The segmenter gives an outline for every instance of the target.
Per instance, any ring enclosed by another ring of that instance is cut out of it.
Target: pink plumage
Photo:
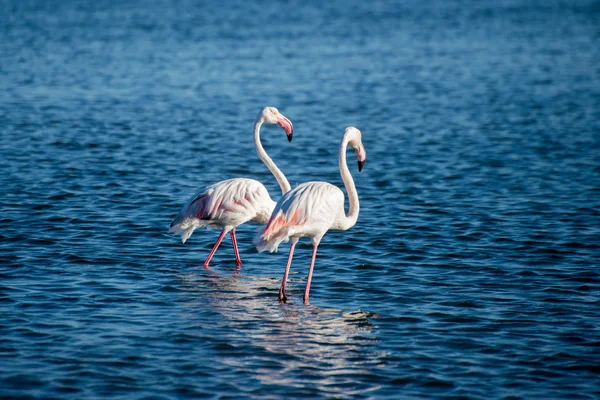
[[[195,229],[205,227],[222,228],[228,232],[240,225],[251,220],[260,223],[265,223],[273,207],[273,202],[264,186],[257,180],[241,178],[234,178],[213,184],[201,192],[190,198],[171,224],[170,232],[179,233],[184,244]]]
[[[338,187],[326,182],[308,182],[300,185],[282,196],[275,207],[272,214],[257,243],[257,247],[259,251],[269,250],[271,252],[276,251],[282,241],[288,241],[290,237],[294,236],[298,237],[307,236],[318,238],[320,233],[324,233],[333,225],[339,213],[344,213],[344,194]]]

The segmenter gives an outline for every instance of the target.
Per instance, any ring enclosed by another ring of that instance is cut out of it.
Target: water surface
[[[597,398],[600,394],[599,364],[600,154],[600,10],[594,1],[455,1],[231,3],[180,1],[62,2],[29,0],[0,3],[0,183],[2,188],[0,226],[0,398],[116,398],[140,399],[229,398]],[[293,184],[320,179],[342,186],[337,167],[337,149],[345,126],[361,128],[369,160],[360,175],[351,163],[362,207],[357,226],[346,232],[330,232],[321,243],[308,307],[300,302],[311,255],[308,239],[298,244],[285,306],[276,299],[287,256],[287,245],[276,254],[257,254],[250,242],[258,225],[244,225],[237,231],[244,265],[237,273],[229,238],[213,259],[213,273],[201,266],[219,233],[198,230],[185,245],[166,233],[169,223],[190,195],[212,182],[242,175],[261,180],[275,199],[279,188],[252,148],[252,126],[257,113],[266,105],[276,106],[295,123],[294,142],[290,144],[279,127],[263,127],[263,144]]]

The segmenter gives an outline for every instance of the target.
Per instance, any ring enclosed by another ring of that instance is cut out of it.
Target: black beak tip
[[[287,135],[288,141],[288,142],[292,142],[293,132]]]
[[[365,164],[366,160],[364,161],[358,161],[358,171],[361,172]]]

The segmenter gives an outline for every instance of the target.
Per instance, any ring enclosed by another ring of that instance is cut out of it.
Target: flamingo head
[[[358,168],[359,172],[362,171],[366,161],[366,152],[364,147],[362,143],[362,136],[361,132],[357,128],[353,127],[346,128],[344,136],[348,138],[348,144],[354,148],[356,155],[358,163]]]
[[[292,123],[289,119],[279,112],[278,108],[272,107],[265,107],[259,115],[259,119],[262,119],[263,122],[273,124],[278,124],[285,132],[290,143],[292,141],[293,131],[293,127]]]

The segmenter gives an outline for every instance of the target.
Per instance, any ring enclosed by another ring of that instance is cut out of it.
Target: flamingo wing
[[[175,232],[188,231],[182,234],[182,239],[184,243],[195,228],[215,225],[231,229],[254,218],[258,213],[263,211],[266,203],[272,202],[265,187],[260,182],[250,179],[237,178],[219,182],[208,187],[188,200],[171,224],[170,231]]]
[[[326,182],[309,182],[300,185],[280,198],[265,228],[255,242],[260,251],[269,250],[276,251],[279,244],[283,241],[287,241],[290,236],[323,235],[331,226],[342,209],[343,213],[344,194],[340,189]]]
[[[262,198],[269,195],[262,184],[252,179],[230,179],[232,180],[223,181],[209,187],[206,191],[190,201],[190,208],[194,210],[196,214],[196,218],[208,220],[219,220],[223,218],[228,214],[237,213],[252,216],[255,214],[261,203]]]

